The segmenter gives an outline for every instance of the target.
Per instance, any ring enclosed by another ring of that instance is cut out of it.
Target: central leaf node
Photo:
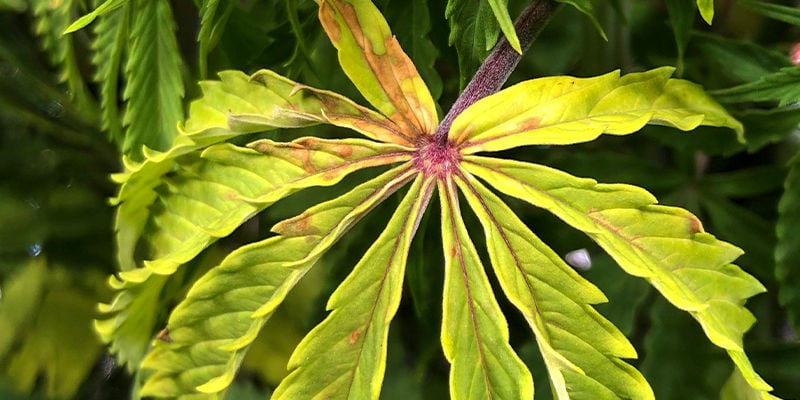
[[[441,177],[447,175],[456,168],[461,158],[457,149],[453,147],[449,140],[443,143],[426,136],[421,139],[418,143],[418,149],[413,157],[413,165],[419,171],[428,176],[434,176]]]

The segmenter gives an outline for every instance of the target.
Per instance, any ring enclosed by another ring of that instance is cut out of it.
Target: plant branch
[[[442,144],[446,143],[448,133],[454,119],[467,108],[480,99],[499,91],[517,65],[523,55],[516,52],[503,36],[495,46],[459,97],[456,100],[442,121],[434,135],[434,141]],[[546,25],[549,20],[561,6],[553,0],[534,0],[520,15],[514,23],[523,53],[527,50]]]

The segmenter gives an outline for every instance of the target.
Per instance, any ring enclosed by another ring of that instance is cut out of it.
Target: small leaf
[[[714,15],[714,0],[697,0],[697,6],[704,21],[711,26]]]
[[[682,209],[656,205],[656,200],[651,194],[637,187],[619,184],[598,184],[594,180],[577,178],[556,170],[533,164],[473,156],[468,156],[462,162],[464,168],[489,182],[502,192],[548,210],[572,226],[584,232],[601,246],[629,274],[646,279],[668,300],[678,308],[688,312],[699,322],[711,342],[727,351],[732,360],[743,372],[750,385],[760,391],[766,392],[772,389],[753,369],[742,348],[742,336],[756,320],[742,304],[748,298],[765,290],[756,279],[730,263],[741,254],[741,250],[706,233],[697,217]]]
[[[65,30],[65,34],[77,31],[83,28],[92,22],[98,17],[104,15],[121,7],[127,4],[130,0],[107,0],[90,13],[83,16],[74,22]]]
[[[354,224],[379,203],[411,179],[416,173],[405,165],[391,170],[355,188],[343,196],[317,205],[300,215],[277,224],[273,229],[277,236],[239,248],[226,257],[220,265],[198,280],[181,303],[172,312],[167,327],[169,340],[157,340],[141,366],[150,373],[142,389],[142,396],[178,397],[184,395],[214,394],[224,390],[231,382],[249,345],[255,338],[263,325],[292,288],[330,247]]]
[[[339,61],[346,74],[370,103],[402,128],[405,133],[413,137],[432,134],[436,128],[438,120],[435,104],[425,84],[411,61],[403,51],[380,12],[370,0],[324,0],[320,2],[319,18],[330,39],[339,52]]]
[[[730,127],[742,136],[742,126],[720,106],[704,93],[701,87],[687,81],[669,78],[674,68],[664,67],[641,73],[633,73],[620,77],[618,71],[594,78],[552,77],[526,81],[479,100],[456,118],[449,133],[450,140],[459,146],[462,153],[469,154],[484,151],[497,151],[527,145],[552,144],[562,145],[590,141],[602,134],[625,135],[635,132],[648,123],[665,125],[688,131],[702,125]]]
[[[508,206],[469,174],[456,181],[484,228],[490,259],[501,286],[509,299],[523,314],[534,332],[541,353],[550,375],[551,385],[559,399],[600,398],[620,398],[653,399],[653,393],[644,377],[634,368],[619,358],[636,358],[636,351],[621,332],[589,305],[607,301],[602,292],[579,275],[527,228]]]
[[[386,366],[386,354],[389,324],[397,311],[403,287],[403,281],[410,244],[434,187],[433,180],[418,176],[378,239],[373,244],[344,281],[331,296],[326,308],[331,311],[327,318],[310,332],[297,347],[288,364],[291,373],[285,378],[274,392],[273,399],[309,399],[313,398],[346,399],[378,399]]]
[[[684,63],[684,57],[686,48],[689,42],[690,37],[695,15],[695,0],[673,0],[665,2],[668,10],[672,29],[676,44],[678,57],[676,68],[678,76],[682,74]]]
[[[204,79],[207,73],[208,54],[214,47],[222,34],[224,27],[235,3],[224,0],[224,9],[219,16],[217,10],[221,0],[203,0],[200,9],[200,29],[198,33],[198,60],[200,75]]]
[[[522,55],[522,51],[519,40],[517,36],[514,24],[508,12],[507,0],[487,0],[490,6],[494,15],[498,22],[501,30],[509,43],[513,49]]]
[[[452,364],[450,372],[450,390],[452,399],[533,399],[533,384],[530,372],[508,343],[509,336],[507,323],[494,296],[483,266],[462,219],[454,181],[448,179],[438,183],[442,213],[442,234],[445,259],[445,276],[443,317],[441,337],[443,351],[448,361]]]

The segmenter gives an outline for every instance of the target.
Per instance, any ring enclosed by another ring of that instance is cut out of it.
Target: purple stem
[[[500,90],[520,60],[522,55],[516,52],[503,36],[477,71],[469,83],[445,116],[434,135],[434,142],[446,145],[447,136],[453,121],[461,112],[480,99]],[[534,0],[520,15],[514,23],[523,53],[527,50],[560,5],[553,0]]]

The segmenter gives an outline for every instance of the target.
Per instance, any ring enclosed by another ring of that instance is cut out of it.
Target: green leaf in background
[[[480,65],[481,61],[488,55],[490,49],[496,44],[500,31],[499,24],[487,2],[482,0],[476,2],[467,0],[448,0],[445,15],[450,27],[449,44],[455,47],[458,55],[459,75],[459,87],[463,89]]]
[[[508,12],[508,5],[507,7],[508,0],[487,0],[495,17],[499,24],[500,28],[506,39],[514,50],[521,54],[522,52],[520,45],[513,22]]]
[[[300,215],[280,223],[272,229],[278,236],[242,247],[232,253],[217,267],[201,278],[173,312],[168,323],[168,338],[155,343],[154,348],[143,363],[143,368],[151,371],[142,390],[144,395],[156,395],[170,397],[203,393],[212,394],[222,391],[230,384],[250,343],[254,340],[261,327],[284,298],[287,293],[330,246],[366,213],[405,183],[412,177],[407,166],[401,166],[359,186],[339,198],[317,205]]]
[[[63,32],[68,27],[72,12],[76,4],[74,0],[64,0],[54,7],[49,0],[31,0],[31,10],[35,19],[35,31],[41,40],[42,46],[47,52],[50,57],[50,62],[59,69],[58,81],[66,84],[70,95],[80,107],[93,108],[93,101],[80,70],[79,60],[76,53],[75,42],[71,36],[63,36]]]
[[[484,227],[491,262],[503,290],[508,298],[524,315],[535,334],[539,349],[549,372],[551,386],[559,399],[598,397],[652,399],[652,390],[639,372],[620,358],[636,358],[636,351],[620,331],[590,306],[607,301],[602,292],[579,275],[528,229],[504,203],[471,176],[467,175],[456,181]]]
[[[96,68],[94,79],[100,86],[101,128],[108,132],[110,138],[120,146],[124,141],[119,103],[120,79],[123,56],[127,47],[129,35],[128,26],[132,11],[130,3],[126,1],[120,10],[110,11],[102,17],[94,27],[93,31],[96,36],[93,46],[95,52],[91,62]]]
[[[561,3],[568,4],[575,8],[589,18],[592,23],[598,32],[604,40],[609,40],[606,34],[598,20],[593,6],[591,0],[555,0]]]
[[[781,107],[794,104],[800,100],[800,67],[796,66],[783,68],[779,71],[763,77],[756,81],[747,83],[729,88],[711,91],[711,94],[719,101],[723,103],[768,102],[776,102]]]
[[[143,159],[143,146],[154,150],[166,150],[178,133],[177,125],[184,117],[182,101],[184,94],[184,87],[181,71],[183,67],[175,35],[176,27],[170,4],[167,0],[132,0],[133,12],[129,35],[130,47],[125,68],[126,85],[123,95],[126,105],[123,124],[126,128],[125,138],[122,148],[124,154],[135,160]]]
[[[730,263],[741,254],[741,250],[706,233],[696,217],[682,209],[655,205],[655,199],[644,190],[628,185],[601,185],[590,179],[580,179],[546,167],[520,162],[470,156],[462,163],[466,169],[489,182],[500,191],[550,211],[570,225],[586,233],[610,254],[627,273],[647,279],[668,300],[678,308],[688,312],[700,323],[712,343],[726,350],[735,364],[742,370],[751,386],[765,393],[772,389],[753,369],[742,348],[742,335],[755,321],[752,315],[742,304],[744,300],[765,290],[756,279]]]
[[[520,146],[543,144],[563,145],[590,141],[602,134],[626,135],[637,131],[648,123],[670,126],[683,130],[690,130],[702,125],[730,127],[742,136],[742,126],[697,85],[684,80],[670,79],[674,68],[663,67],[649,71],[620,76],[618,71],[594,78],[550,77],[525,81],[479,100],[456,118],[449,133],[450,140],[457,144],[463,153],[471,154],[483,151],[498,151]]]
[[[18,391],[32,392],[39,379],[45,381],[43,394],[50,398],[68,398],[73,396],[92,369],[103,348],[92,331],[90,323],[96,312],[94,306],[99,293],[94,291],[102,278],[97,272],[81,276],[68,274],[63,267],[51,266],[41,257],[31,261],[6,283],[0,305],[0,329],[3,333],[0,343],[0,357],[2,374],[9,378]]]
[[[755,81],[780,69],[792,65],[786,54],[760,46],[745,40],[736,40],[695,31],[692,35],[692,45],[698,47],[700,51],[708,55],[708,61],[713,64],[714,71],[722,74],[742,83]],[[733,64],[737,68],[728,68]]]
[[[796,156],[790,164],[788,174],[784,183],[784,191],[778,206],[779,214],[776,227],[777,239],[777,244],[775,248],[775,258],[776,262],[775,273],[779,285],[778,298],[781,304],[786,308],[790,322],[796,330],[800,330],[800,270],[797,266],[800,259],[800,163],[800,157]]]
[[[691,32],[694,21],[696,9],[696,5],[695,0],[670,0],[665,2],[669,13],[670,21],[676,43],[677,53],[676,73],[679,77],[683,74],[684,66],[684,61],[685,51],[691,37]]]
[[[200,29],[198,33],[198,55],[199,71],[201,78],[205,78],[207,74],[208,55],[218,42],[234,6],[233,2],[226,0],[203,0],[201,7],[201,16]],[[217,11],[221,1],[223,2],[223,10],[220,14]]]
[[[389,325],[399,306],[409,248],[423,212],[435,186],[433,180],[418,176],[381,234],[329,299],[326,308],[331,311],[327,318],[306,335],[293,354],[288,365],[291,372],[276,389],[273,399],[329,398],[378,399],[386,367],[386,353]]]
[[[755,12],[776,20],[782,21],[794,25],[800,25],[800,9],[794,7],[760,1],[748,0],[739,0],[737,3]]]
[[[508,326],[490,286],[486,273],[462,219],[455,182],[451,179],[439,182],[439,194],[442,213],[442,241],[445,258],[445,276],[443,317],[441,334],[442,348],[447,359],[451,363],[450,376],[450,397],[455,400],[496,398],[529,399],[533,397],[533,382],[530,372],[509,344]]]

